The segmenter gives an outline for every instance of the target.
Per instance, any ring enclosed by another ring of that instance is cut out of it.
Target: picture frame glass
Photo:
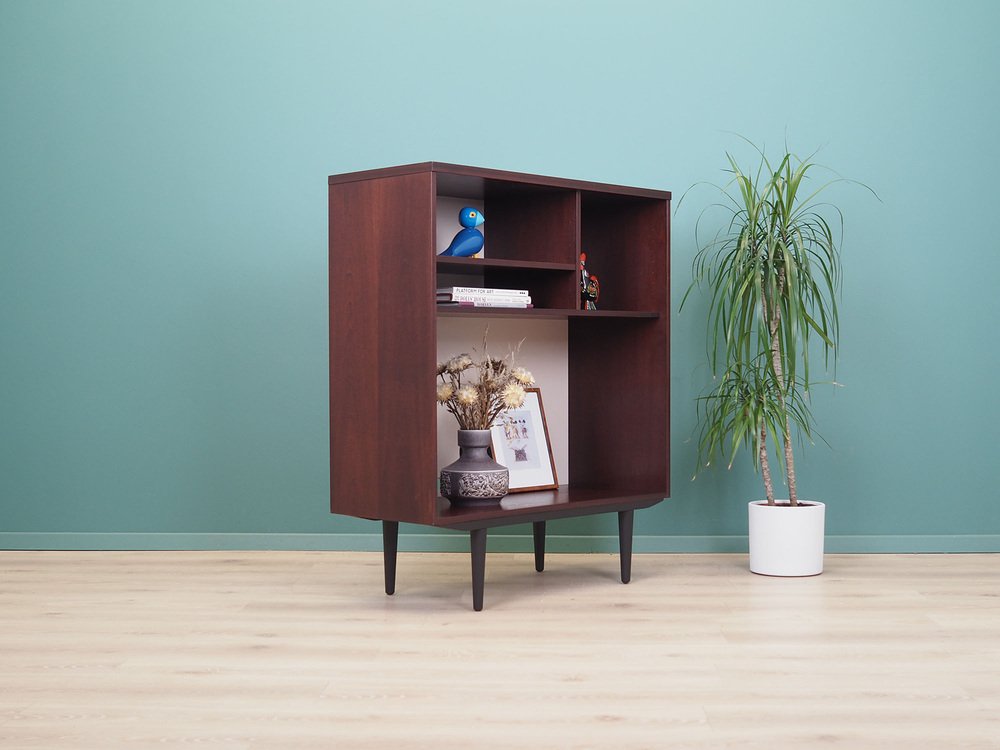
[[[558,488],[558,484],[541,397],[540,388],[528,388],[523,406],[501,413],[491,430],[492,445],[494,460],[508,468],[510,475],[509,492]]]

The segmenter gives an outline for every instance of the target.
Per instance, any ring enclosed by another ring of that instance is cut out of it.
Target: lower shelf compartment
[[[667,498],[666,492],[654,493],[626,493],[605,489],[583,489],[564,485],[556,490],[549,490],[510,494],[504,498],[498,506],[483,506],[461,507],[452,506],[447,499],[438,496],[434,526],[457,529],[471,529],[531,522],[651,507]]]

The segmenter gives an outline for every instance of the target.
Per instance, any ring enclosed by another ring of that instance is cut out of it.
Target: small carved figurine
[[[441,253],[442,256],[468,257],[477,254],[484,246],[484,235],[476,228],[484,224],[485,218],[481,211],[473,207],[463,207],[459,213],[459,221],[463,228],[453,238],[448,248]]]
[[[597,276],[588,272],[586,265],[587,253],[581,253],[580,258],[581,290],[581,298],[584,303],[584,309],[591,310],[597,310],[596,303],[600,294],[600,284]]]

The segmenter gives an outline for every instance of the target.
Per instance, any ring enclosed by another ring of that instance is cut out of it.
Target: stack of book
[[[491,308],[518,308],[525,309],[533,307],[528,290],[476,287],[453,286],[455,287],[437,288],[436,299],[438,306],[474,307]]]

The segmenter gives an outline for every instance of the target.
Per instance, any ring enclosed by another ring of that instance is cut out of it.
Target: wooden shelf
[[[573,272],[577,270],[577,266],[572,263],[563,263],[481,258],[442,256],[438,255],[435,259],[439,269],[451,273],[480,273],[487,268],[494,268],[513,269],[523,271],[546,271]]]
[[[645,493],[631,494],[600,489],[580,489],[562,485],[558,490],[513,493],[505,497],[498,506],[460,507],[452,506],[446,498],[437,497],[437,510],[434,525],[456,529],[467,529],[543,521],[600,513],[639,509],[649,507],[663,500],[663,493]]]
[[[584,319],[588,318],[651,319],[659,319],[661,314],[657,311],[586,310],[535,308],[503,308],[448,306],[437,306],[438,317],[491,317],[540,319]]]

